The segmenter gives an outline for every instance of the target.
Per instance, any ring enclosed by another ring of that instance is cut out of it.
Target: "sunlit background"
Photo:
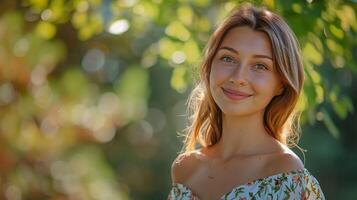
[[[112,200],[141,199],[165,199],[171,187],[170,172],[171,163],[182,146],[182,138],[177,135],[186,127],[185,102],[194,82],[197,69],[202,58],[202,50],[215,27],[232,8],[244,1],[182,0],[72,0],[1,0],[0,5],[0,199],[16,200],[25,199],[37,200],[94,199]],[[357,118],[355,111],[357,104],[357,45],[356,0],[307,0],[261,0],[252,2],[258,5],[264,5],[282,15],[292,27],[301,44],[306,76],[306,82],[300,108],[304,110],[302,118],[303,134],[300,144],[302,148],[307,149],[305,165],[319,181],[327,199],[357,199]],[[296,151],[302,159],[302,153]]]

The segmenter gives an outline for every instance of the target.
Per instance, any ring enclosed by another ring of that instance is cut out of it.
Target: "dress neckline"
[[[222,200],[222,199],[238,189],[242,187],[247,185],[251,186],[255,184],[256,182],[265,180],[270,179],[275,177],[279,177],[285,175],[287,176],[292,175],[308,173],[310,172],[305,168],[301,168],[303,169],[299,169],[291,170],[287,172],[283,172],[275,174],[261,178],[256,179],[240,185],[234,187],[233,189],[226,193],[222,195],[219,199]],[[187,186],[182,183],[176,182],[172,184],[173,187],[177,187],[181,189],[183,189],[189,192],[189,194],[199,200],[200,200],[200,197],[199,197]]]

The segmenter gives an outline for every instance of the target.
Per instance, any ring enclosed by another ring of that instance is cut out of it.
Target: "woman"
[[[236,10],[217,28],[205,49],[205,56],[200,69],[200,82],[192,93],[190,100],[190,107],[192,111],[192,122],[185,140],[184,151],[173,161],[171,174],[173,186],[168,196],[170,200],[198,199],[203,200],[232,199],[325,199],[324,195],[318,182],[315,177],[311,175],[299,158],[289,147],[295,145],[298,134],[294,122],[298,117],[296,106],[303,86],[304,78],[298,43],[292,31],[280,16],[263,8],[257,8],[247,4]],[[196,149],[198,143],[202,148]]]

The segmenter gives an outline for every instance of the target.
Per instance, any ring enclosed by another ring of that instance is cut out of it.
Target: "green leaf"
[[[307,43],[306,43],[302,51],[303,55],[306,60],[311,62],[316,65],[321,65],[323,60],[323,58],[321,54],[314,46],[314,45],[309,42]]]
[[[322,109],[323,117],[324,118],[322,118],[325,125],[329,131],[335,139],[339,139],[340,135],[340,133],[338,129],[331,118],[329,113],[324,109]]]
[[[174,67],[173,74],[171,80],[171,87],[177,91],[177,92],[182,93],[187,89],[187,83],[185,79],[186,74],[187,70],[185,67],[176,67],[175,69]]]
[[[56,33],[57,29],[56,26],[55,26],[51,23],[43,21],[42,21],[37,24],[36,31],[39,36],[45,39],[50,39],[54,37]]]

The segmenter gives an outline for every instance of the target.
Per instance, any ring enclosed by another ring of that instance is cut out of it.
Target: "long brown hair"
[[[300,49],[297,39],[293,32],[284,20],[278,15],[268,10],[264,7],[255,7],[250,4],[246,4],[238,8],[233,9],[231,13],[217,28],[214,32],[204,50],[204,57],[200,67],[199,75],[199,79],[188,100],[188,111],[190,124],[186,129],[184,144],[183,148],[181,152],[188,152],[196,149],[198,144],[204,147],[212,146],[218,142],[222,135],[222,112],[212,97],[209,87],[209,80],[212,62],[217,50],[228,31],[237,26],[248,26],[254,30],[266,33],[270,40],[272,48],[273,60],[274,65],[277,69],[278,75],[284,85],[284,90],[281,95],[275,96],[268,105],[265,110],[264,117],[264,126],[266,130],[270,135],[289,147],[297,145],[300,130],[299,123],[299,119],[300,113],[296,108],[297,103],[303,86],[304,78]]]

